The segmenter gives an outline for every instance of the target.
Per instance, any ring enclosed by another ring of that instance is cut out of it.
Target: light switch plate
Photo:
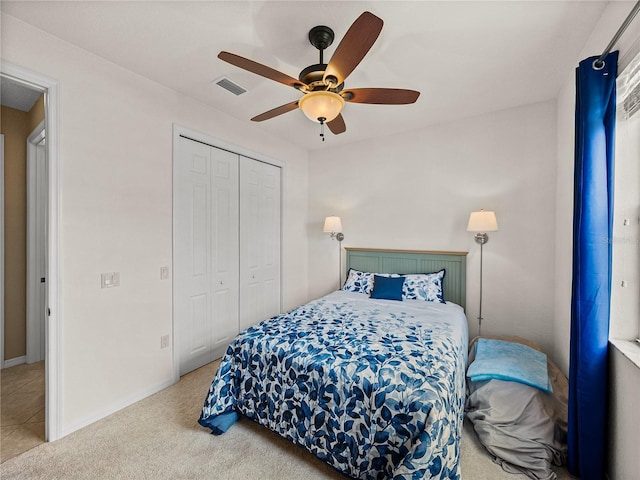
[[[169,343],[170,337],[169,335],[163,335],[165,336],[161,336],[161,340],[160,347],[162,349],[167,348],[169,347]]]
[[[162,266],[160,270],[160,277],[163,281],[164,280],[169,278],[169,267],[167,266]]]

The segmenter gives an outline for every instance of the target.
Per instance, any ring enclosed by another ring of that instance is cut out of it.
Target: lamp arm
[[[339,274],[338,278],[339,278],[338,286],[338,290],[340,290],[341,286],[341,271],[342,273],[341,264],[341,243],[344,236],[342,233],[340,233],[336,235],[337,240],[338,238],[339,252]],[[340,236],[342,237],[340,239],[339,235]]]
[[[483,242],[479,242],[481,250],[480,263],[480,283],[479,292],[480,296],[479,303],[479,312],[478,321],[479,327],[478,336],[481,336],[482,313],[483,281],[483,246],[486,240]]]
[[[330,236],[332,239],[336,239],[338,241],[339,249],[339,275],[338,290],[340,290],[341,286],[342,273],[341,260],[341,243],[344,239],[345,238],[343,233],[339,232],[330,232]]]

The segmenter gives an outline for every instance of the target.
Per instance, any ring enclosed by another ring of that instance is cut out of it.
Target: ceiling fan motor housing
[[[312,45],[319,50],[320,60],[318,64],[311,65],[302,70],[299,75],[299,80],[310,87],[310,91],[319,90],[326,90],[326,85],[323,80],[325,71],[327,66],[323,59],[323,51],[331,45],[335,37],[333,30],[327,26],[321,25],[312,28],[309,32],[309,40]],[[343,83],[329,90],[337,93],[343,89],[344,85]]]
[[[327,90],[327,85],[325,84],[323,79],[327,64],[315,64],[307,67],[301,71],[298,79],[309,87],[310,91],[321,90]],[[344,83],[330,89],[329,90],[335,93],[340,92],[344,87]]]

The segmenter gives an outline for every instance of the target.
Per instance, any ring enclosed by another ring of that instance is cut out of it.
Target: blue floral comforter
[[[309,451],[325,462],[351,477],[360,479],[460,479],[459,449],[462,430],[467,342],[467,322],[462,309],[456,305],[412,300],[404,301],[374,300],[363,294],[338,291],[246,329],[231,343],[208,392],[198,423],[219,434],[224,432],[241,414],[265,426]]]

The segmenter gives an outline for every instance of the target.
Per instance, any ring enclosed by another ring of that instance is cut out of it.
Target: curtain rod
[[[620,37],[625,31],[636,15],[640,9],[640,0],[638,0],[633,8],[627,17],[614,36],[598,59],[595,60],[592,65],[594,69],[601,70],[605,65],[604,59],[609,53]]]

